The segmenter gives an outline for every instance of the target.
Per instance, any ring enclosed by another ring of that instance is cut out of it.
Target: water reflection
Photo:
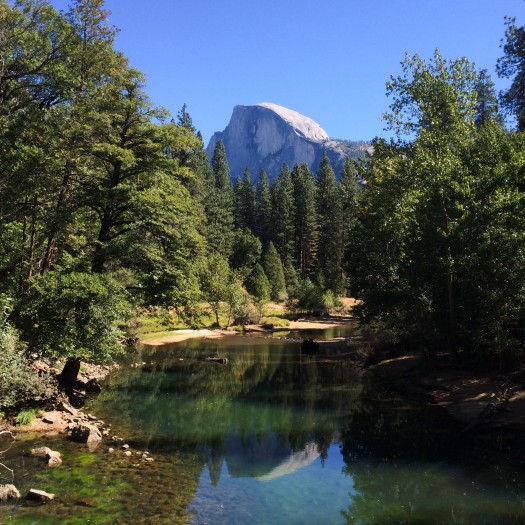
[[[191,340],[172,348],[144,349],[136,360],[147,363],[143,367],[121,369],[91,407],[101,418],[112,421],[134,450],[149,450],[156,460],[147,470],[133,469],[126,460],[101,462],[92,476],[109,487],[128,487],[123,498],[115,496],[114,509],[118,501],[119,518],[108,523],[164,523],[280,525],[301,524],[365,524],[388,525],[417,524],[523,523],[525,516],[524,491],[513,470],[493,461],[479,464],[477,452],[455,432],[453,423],[439,410],[430,410],[423,404],[385,393],[370,382],[363,370],[350,361],[300,356],[299,343],[260,338],[234,337],[216,341]],[[56,503],[57,522],[67,523],[72,509]],[[83,510],[83,522],[105,523],[98,513]],[[210,356],[228,357],[228,364],[205,361]],[[15,521],[19,523],[44,523],[32,510],[31,521]],[[67,485],[67,472],[64,468],[59,474]],[[498,475],[489,467],[496,464]]]

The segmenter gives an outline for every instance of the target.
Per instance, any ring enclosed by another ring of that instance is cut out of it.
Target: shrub
[[[25,347],[19,340],[18,331],[7,321],[8,309],[8,302],[4,297],[0,297],[0,407],[2,411],[34,401],[43,401],[52,394],[51,381],[47,376],[41,377],[38,372],[30,367],[25,356]]]

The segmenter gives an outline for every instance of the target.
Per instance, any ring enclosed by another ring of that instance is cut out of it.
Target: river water
[[[134,454],[126,458],[120,449],[109,455],[107,441],[91,453],[81,446],[56,437],[26,437],[5,453],[3,462],[15,469],[15,483],[23,493],[32,486],[58,494],[56,500],[44,506],[29,506],[25,503],[0,507],[0,522],[18,524],[81,524],[85,523],[218,525],[223,524],[273,525],[348,524],[400,525],[411,524],[525,524],[525,492],[522,460],[525,448],[507,435],[479,442],[459,435],[452,421],[442,411],[415,400],[385,392],[372,383],[365,372],[351,360],[335,360],[328,349],[323,356],[300,356],[300,344],[292,339],[306,336],[302,334],[286,334],[286,339],[239,336],[207,341],[191,340],[176,345],[142,349],[136,359],[147,364],[138,368],[123,367],[108,380],[105,390],[91,403],[90,410],[112,425],[114,433],[125,438]],[[46,469],[38,460],[21,454],[40,444],[63,451],[65,463],[55,470]],[[317,338],[352,335],[352,325],[332,332],[305,334]],[[204,360],[208,357],[228,357],[226,364]],[[155,459],[151,463],[141,459],[144,450]]]

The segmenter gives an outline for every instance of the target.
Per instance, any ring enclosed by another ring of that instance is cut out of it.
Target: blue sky
[[[500,41],[504,35],[504,15],[515,16],[519,25],[525,24],[525,0],[263,0],[106,0],[106,7],[112,12],[110,21],[120,29],[116,47],[130,59],[130,64],[147,74],[147,91],[156,104],[164,106],[176,114],[185,102],[196,127],[201,130],[206,144],[214,131],[221,131],[228,123],[234,106],[271,102],[293,109],[317,121],[332,138],[359,139],[368,140],[378,135],[385,135],[381,118],[389,103],[385,95],[385,84],[391,74],[398,74],[405,52],[430,58],[437,47],[445,58],[453,59],[464,56],[489,71],[499,89],[508,83],[497,78],[495,71],[496,60],[501,54]],[[55,7],[65,10],[68,0],[50,0]]]

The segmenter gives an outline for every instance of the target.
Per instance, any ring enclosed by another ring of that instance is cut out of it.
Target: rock
[[[113,453],[115,452],[115,449],[111,447],[109,448],[108,449],[108,453],[112,454]]]
[[[46,457],[49,453],[53,452],[47,447],[37,447],[39,448],[31,449],[30,454],[30,455],[40,457]]]
[[[37,501],[43,503],[49,502],[55,498],[55,495],[51,493],[48,493],[44,491],[31,488],[33,489],[30,489],[27,495],[27,499],[33,501]]]
[[[128,450],[127,450],[122,454],[127,457],[128,457],[132,456],[132,452]]]
[[[42,421],[49,424],[53,424],[61,422],[62,418],[62,414],[60,412],[52,411],[51,412],[47,412],[42,415]]]
[[[12,484],[0,484],[0,502],[7,502],[5,501],[20,499],[21,496],[17,488]]]
[[[52,468],[56,468],[62,464],[61,454],[59,452],[55,451],[50,451],[50,452],[46,457],[48,467]]]
[[[62,461],[60,452],[54,451],[46,447],[40,447],[31,450],[30,455],[38,457],[45,457],[47,465],[52,468],[60,466],[62,463]]]
[[[102,436],[100,430],[96,426],[84,423],[79,423],[73,429],[71,434],[71,438],[75,441],[81,443],[85,443],[90,445],[90,451],[97,446],[100,442],[102,440]]]
[[[87,392],[94,393],[98,393],[102,391],[102,387],[97,379],[93,378],[86,383],[85,388]]]
[[[125,444],[121,446],[123,447],[122,448],[125,450],[129,449],[130,448],[129,444]]]
[[[224,131],[215,133],[208,144],[207,153],[211,159],[218,140],[223,140],[232,178],[242,175],[247,166],[253,174],[259,174],[263,168],[272,182],[276,177],[285,163],[292,169],[295,164],[307,163],[310,170],[317,172],[325,150],[337,177],[341,175],[346,158],[363,156],[372,149],[368,143],[332,140],[324,130],[313,120],[292,110],[270,103],[262,103],[254,106],[235,106],[230,121]]]
[[[148,462],[153,462],[154,460],[155,459],[151,457],[147,457],[143,459]]]

